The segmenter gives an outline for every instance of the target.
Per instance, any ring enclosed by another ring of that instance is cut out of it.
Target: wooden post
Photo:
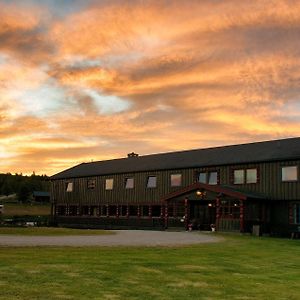
[[[185,226],[187,232],[188,230],[189,221],[188,206],[188,198],[185,198],[184,200],[185,216]]]
[[[220,199],[218,196],[216,199],[216,224],[215,224],[216,226],[216,230],[219,230],[220,216],[221,218],[220,211]]]
[[[165,229],[169,228],[168,227],[168,203],[166,203],[165,208]]]
[[[244,232],[244,205],[243,201],[240,200],[240,232]]]

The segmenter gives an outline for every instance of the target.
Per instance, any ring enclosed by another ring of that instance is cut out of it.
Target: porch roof
[[[263,199],[264,197],[260,195],[257,194],[240,191],[230,186],[220,185],[211,185],[198,182],[197,182],[181,189],[177,191],[169,193],[161,198],[161,201],[167,201],[176,197],[186,194],[195,190],[202,189],[222,195],[222,194],[228,196],[236,198],[242,200],[246,200],[250,198],[253,199]]]

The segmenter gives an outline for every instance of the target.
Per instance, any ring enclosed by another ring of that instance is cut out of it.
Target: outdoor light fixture
[[[204,198],[206,195],[206,191],[203,189],[199,190],[197,190],[196,193],[196,195],[202,198]]]

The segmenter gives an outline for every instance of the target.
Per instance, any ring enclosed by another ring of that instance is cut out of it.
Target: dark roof
[[[195,167],[202,167],[226,165],[268,161],[275,161],[293,159],[300,159],[300,137],[297,138],[293,138],[244,144],[219,147],[182,151],[149,155],[102,161],[87,163],[83,163],[52,176],[51,179],[58,179],[80,177],[126,173],[171,169],[175,169]]]
[[[33,196],[38,197],[50,197],[50,192],[42,191],[33,191]]]

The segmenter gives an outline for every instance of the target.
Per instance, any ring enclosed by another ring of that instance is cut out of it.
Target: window
[[[73,190],[73,182],[67,182],[66,185],[66,192],[72,192]]]
[[[77,206],[75,206],[71,205],[69,208],[69,215],[74,216],[78,215],[77,214]]]
[[[126,178],[125,183],[125,188],[128,189],[133,189],[134,187],[134,178]]]
[[[215,172],[209,172],[209,177],[208,184],[212,185],[216,185],[218,182],[218,173],[214,171]]]
[[[149,215],[149,206],[142,206],[140,207],[141,215],[141,216],[146,217],[150,216]]]
[[[161,206],[155,205],[156,206],[152,206],[151,213],[152,213],[152,217],[160,217],[161,215]]]
[[[207,184],[214,185],[218,184],[218,172],[216,171],[212,171],[208,172],[200,172],[198,176],[198,181],[201,183]]]
[[[181,186],[181,182],[182,176],[181,174],[171,174],[171,186],[173,187],[177,186]]]
[[[247,169],[246,172],[246,183],[257,183],[257,169]]]
[[[113,188],[113,180],[111,177],[110,179],[106,179],[105,182],[105,189],[108,190],[112,190]]]
[[[297,203],[293,205],[292,216],[292,223],[295,224],[300,224],[300,203]]]
[[[119,207],[119,215],[122,216],[127,216],[127,212],[128,208],[127,205],[123,205]]]
[[[288,167],[282,167],[282,181],[297,181],[298,177],[298,170],[297,166],[290,166]]]
[[[223,199],[225,200],[221,200],[220,207],[220,214],[222,218],[237,219],[241,218],[240,217],[240,204],[238,200],[233,200],[229,199],[227,200]]]
[[[248,184],[257,183],[258,174],[257,169],[258,168],[252,168],[250,169],[242,169],[234,170],[233,173],[233,183],[236,184],[243,184],[247,183]]]
[[[109,206],[109,215],[112,216],[117,216],[117,206],[113,205],[111,206]]]
[[[157,177],[155,176],[149,176],[148,179],[147,184],[147,188],[156,188],[157,184]]]
[[[138,206],[129,206],[129,216],[137,216],[138,214]]]
[[[244,182],[244,170],[234,170],[234,184],[243,184]]]
[[[96,184],[96,180],[94,179],[89,179],[87,182],[87,188],[90,189],[95,189]]]
[[[200,172],[199,175],[198,180],[201,184],[202,183],[206,184],[207,182],[207,173],[205,172]]]

